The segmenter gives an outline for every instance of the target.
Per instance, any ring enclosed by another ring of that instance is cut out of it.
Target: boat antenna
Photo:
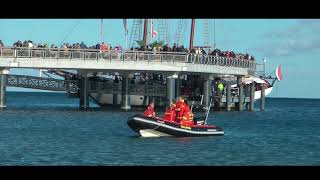
[[[212,103],[212,99],[214,98],[211,98],[209,106],[208,106],[206,115],[205,120],[204,119],[203,125],[206,125],[206,123],[208,116],[209,115]]]
[[[194,104],[194,100],[192,101],[191,110],[190,111],[192,112]]]

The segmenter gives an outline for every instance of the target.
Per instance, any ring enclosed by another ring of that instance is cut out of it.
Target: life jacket
[[[148,107],[144,113],[144,116],[151,117],[155,117],[155,114],[154,109],[149,106]]]
[[[181,125],[189,126],[193,126],[194,125],[193,118],[193,114],[190,112],[185,111],[181,119]]]
[[[175,111],[177,112],[177,120],[180,121],[181,121],[181,119],[183,115],[185,109],[186,103],[181,101],[178,101],[176,105]]]
[[[176,120],[176,111],[172,108],[168,108],[166,112],[165,113],[164,120],[170,121],[173,122]]]

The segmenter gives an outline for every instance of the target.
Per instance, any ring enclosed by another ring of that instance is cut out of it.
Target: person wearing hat
[[[170,106],[166,111],[164,116],[164,120],[171,122],[175,122],[176,120],[176,113],[175,108],[176,106],[172,101]]]

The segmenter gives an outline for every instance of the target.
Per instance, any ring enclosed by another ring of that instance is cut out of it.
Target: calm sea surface
[[[167,138],[140,138],[127,126],[126,122],[129,117],[137,113],[142,113],[142,110],[124,112],[120,110],[93,108],[88,111],[79,111],[79,99],[68,99],[66,94],[52,93],[40,93],[8,92],[7,97],[7,104],[8,108],[0,112],[0,165],[320,165],[320,100],[310,99],[292,99],[266,98],[266,112],[258,112],[259,102],[256,104],[257,112],[212,112],[209,117],[209,123],[222,127],[225,132],[225,136],[213,137],[178,138],[171,137]]]

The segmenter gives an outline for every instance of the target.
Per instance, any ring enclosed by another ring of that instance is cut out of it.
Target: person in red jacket
[[[152,103],[150,103],[146,110],[145,109],[144,116],[149,117],[155,117],[154,105],[153,101]]]
[[[180,122],[182,118],[184,111],[186,105],[184,101],[181,97],[179,97],[177,102],[176,105],[175,111],[177,112],[177,118],[176,116],[177,122]]]
[[[176,120],[176,113],[175,109],[176,105],[173,103],[172,102],[170,106],[166,111],[164,116],[164,120],[171,122],[175,122]]]
[[[187,126],[191,126],[194,125],[193,118],[193,114],[190,110],[190,108],[187,104],[184,109],[183,115],[181,119],[181,125]]]

